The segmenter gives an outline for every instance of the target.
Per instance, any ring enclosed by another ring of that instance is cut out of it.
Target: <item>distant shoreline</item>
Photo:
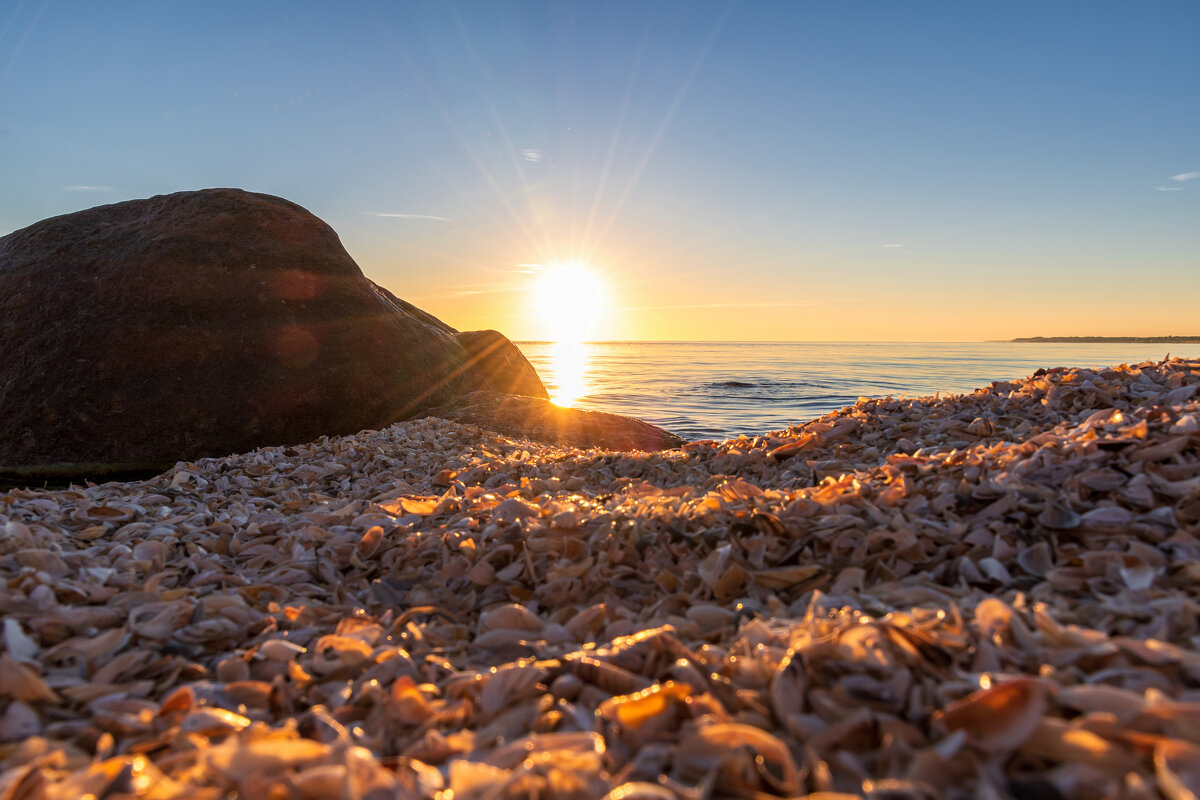
[[[1172,336],[1150,337],[1109,337],[1095,336],[1047,337],[1038,336],[1015,338],[1009,341],[1016,343],[1168,343],[1200,343],[1200,336]]]

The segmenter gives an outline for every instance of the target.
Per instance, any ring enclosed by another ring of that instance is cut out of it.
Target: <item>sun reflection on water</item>
[[[586,345],[581,341],[554,341],[551,350],[551,358],[552,368],[549,377],[554,386],[551,392],[551,401],[560,406],[572,406],[587,391],[585,376],[587,364]]]
[[[584,265],[577,263],[549,265],[542,271],[534,288],[534,299],[538,314],[551,342],[550,363],[546,378],[552,402],[561,406],[571,406],[587,393],[588,351],[585,342],[592,333],[606,293],[596,275]]]

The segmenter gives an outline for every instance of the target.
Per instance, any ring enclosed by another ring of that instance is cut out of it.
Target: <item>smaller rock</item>
[[[504,435],[529,438],[541,442],[585,448],[595,447],[613,450],[634,450],[654,452],[683,446],[685,440],[661,428],[634,418],[610,413],[557,406],[545,399],[486,391],[476,391],[450,403],[431,410],[429,415],[465,424],[472,424]]]
[[[536,371],[517,347],[504,335],[494,330],[460,331],[453,336],[467,353],[469,374],[473,377],[478,390],[499,392],[548,399],[548,394]]]

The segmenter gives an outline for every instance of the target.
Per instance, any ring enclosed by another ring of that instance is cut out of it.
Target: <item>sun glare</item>
[[[570,406],[587,391],[585,377],[587,362],[585,341],[592,335],[604,300],[603,286],[594,274],[583,265],[571,264],[548,268],[541,276],[536,288],[537,312],[541,319],[546,338],[554,342],[551,374],[547,376],[553,384],[551,401],[559,405]]]
[[[559,342],[583,342],[591,335],[601,307],[602,297],[602,287],[596,276],[584,266],[576,264],[549,267],[542,275],[537,286],[536,294],[537,310],[541,317],[548,340]]]

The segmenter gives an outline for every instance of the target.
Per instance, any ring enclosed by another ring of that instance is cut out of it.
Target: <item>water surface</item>
[[[1199,357],[1200,344],[1024,343],[995,342],[949,343],[890,343],[608,342],[566,346],[544,342],[521,342],[519,346],[539,372],[551,393],[578,407],[630,415],[657,424],[690,439],[750,435],[783,428],[851,404],[861,397],[968,393],[993,381],[1025,377],[1038,369],[1056,366],[1100,367],[1162,358],[1167,355]]]

